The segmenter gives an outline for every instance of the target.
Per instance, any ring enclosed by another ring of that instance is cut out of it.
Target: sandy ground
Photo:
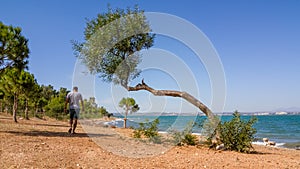
[[[300,151],[272,147],[258,146],[254,146],[256,151],[251,154],[245,154],[227,151],[216,151],[203,146],[193,147],[189,146],[177,147],[173,147],[166,143],[162,144],[154,144],[147,142],[134,139],[130,137],[129,130],[116,129],[103,127],[92,122],[82,121],[83,125],[78,127],[77,134],[71,135],[66,132],[68,129],[68,123],[56,121],[51,119],[43,120],[38,119],[24,120],[19,120],[19,123],[12,122],[11,117],[4,114],[0,114],[0,168],[181,168],[230,168],[228,169],[237,168],[282,168],[287,169],[296,168],[300,168]]]

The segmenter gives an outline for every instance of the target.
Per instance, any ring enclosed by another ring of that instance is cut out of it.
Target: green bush
[[[58,97],[53,97],[49,102],[47,106],[45,107],[46,113],[45,111],[45,115],[52,118],[57,118],[55,119],[60,120],[67,119],[67,115],[64,112],[64,105],[65,101],[64,98]]]
[[[201,126],[202,130],[201,132],[202,136],[206,141],[202,143],[208,144],[211,145],[212,145],[212,141],[215,140],[216,140],[216,134],[218,127],[220,123],[220,119],[219,116],[214,116],[210,118],[208,118],[205,120],[201,122]]]
[[[141,138],[143,135],[145,138],[149,138],[149,140],[155,143],[159,143],[161,142],[160,137],[158,134],[158,129],[157,125],[159,124],[159,119],[155,119],[154,121],[150,122],[147,119],[145,123],[139,123],[139,127],[138,128],[134,130],[133,137],[136,138]]]
[[[192,135],[192,129],[194,125],[194,122],[192,121],[190,121],[187,125],[183,131],[177,131],[175,130],[171,131],[172,136],[173,138],[173,142],[176,143],[174,144],[179,146],[184,145],[196,145],[197,143],[197,137],[194,135]]]
[[[53,95],[50,99],[48,103],[45,107],[45,115],[49,117],[56,118],[58,120],[64,120],[68,118],[68,114],[67,116],[64,112],[65,99],[68,92],[66,88],[60,88],[60,89],[57,95]]]
[[[80,119],[93,119],[102,118],[103,116],[101,114],[93,113],[80,112]]]
[[[133,136],[135,138],[141,138],[142,136],[142,130],[136,129],[135,131],[134,129]]]
[[[191,134],[192,133],[188,133],[188,135],[187,133],[182,141],[184,144],[191,145],[196,145],[197,143],[197,137],[196,136]]]
[[[252,143],[254,139],[254,133],[255,135],[257,129],[253,128],[253,124],[257,121],[257,117],[253,117],[248,121],[242,120],[238,111],[235,111],[233,115],[234,116],[231,121],[226,122],[222,123],[218,126],[218,129],[220,133],[220,141],[225,144],[224,145],[226,149],[240,152],[244,152],[248,153],[253,149],[252,144]]]

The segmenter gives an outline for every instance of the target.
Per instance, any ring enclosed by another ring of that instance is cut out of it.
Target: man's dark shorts
[[[75,117],[75,119],[79,119],[79,115],[80,109],[70,109],[70,118],[72,121]]]

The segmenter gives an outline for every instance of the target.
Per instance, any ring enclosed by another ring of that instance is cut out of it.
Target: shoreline
[[[276,142],[276,145],[274,146],[270,146],[272,147],[285,148],[295,150],[300,150],[300,141],[298,142]],[[115,125],[119,122],[123,123],[123,119],[119,117],[113,117],[113,119],[109,120],[106,119],[104,123],[104,125],[117,127],[118,128],[123,128],[117,125]],[[264,138],[258,139],[257,137],[252,143],[253,145],[257,145],[266,146],[262,139]],[[168,131],[159,130],[158,132],[162,134],[168,134]],[[201,133],[200,133],[195,132],[191,134],[193,134],[199,136],[201,136]],[[103,121],[103,119],[94,119],[96,120]],[[136,122],[132,120],[132,122],[138,123]],[[269,138],[272,140],[273,140],[273,138]],[[121,126],[123,126],[122,124]]]

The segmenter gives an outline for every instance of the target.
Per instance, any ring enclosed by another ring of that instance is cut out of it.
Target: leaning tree
[[[97,74],[103,81],[112,82],[115,84],[123,86],[127,91],[134,91],[145,90],[156,96],[163,96],[180,97],[197,107],[210,119],[215,119],[215,117],[211,110],[199,100],[187,92],[171,90],[158,90],[151,87],[142,80],[142,82],[134,86],[130,86],[129,83],[134,79],[139,76],[140,72],[137,67],[141,60],[141,55],[139,55],[139,51],[143,49],[147,49],[153,46],[155,35],[151,33],[150,26],[144,13],[144,12],[137,8],[124,10],[120,9],[113,10],[109,8],[107,13],[98,14],[97,18],[87,21],[84,33],[86,41],[82,42],[73,41],[73,47],[75,54],[87,67],[92,74]]]

